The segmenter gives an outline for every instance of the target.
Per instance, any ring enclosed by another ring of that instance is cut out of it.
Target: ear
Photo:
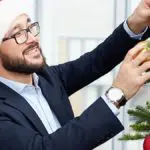
[[[0,51],[2,46],[2,41],[0,41]]]
[[[1,44],[2,45],[0,42],[0,52],[2,48]]]

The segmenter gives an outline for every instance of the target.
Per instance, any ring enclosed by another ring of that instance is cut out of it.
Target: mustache
[[[26,54],[27,53],[34,48],[38,48],[40,51],[40,47],[38,42],[35,42],[33,43],[26,48],[23,52],[23,54]]]

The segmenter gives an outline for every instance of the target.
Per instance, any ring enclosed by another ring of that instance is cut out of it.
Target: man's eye
[[[24,33],[21,31],[19,32],[18,32],[14,35],[18,37],[22,35]]]

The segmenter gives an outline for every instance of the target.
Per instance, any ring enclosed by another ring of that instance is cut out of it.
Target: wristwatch
[[[110,87],[106,92],[105,95],[108,99],[109,101],[110,102],[116,105],[118,108],[125,105],[127,101],[127,100],[122,90],[118,88],[114,87]]]

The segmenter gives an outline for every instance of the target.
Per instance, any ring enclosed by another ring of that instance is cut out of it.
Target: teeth
[[[34,49],[37,48],[36,46],[34,47],[32,47],[29,51]]]
[[[30,50],[29,53],[30,54],[37,52],[37,51],[36,47],[35,49]]]

